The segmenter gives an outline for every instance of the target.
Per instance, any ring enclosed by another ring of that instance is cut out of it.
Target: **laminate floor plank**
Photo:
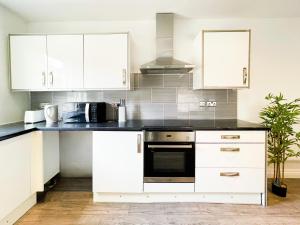
[[[19,225],[300,225],[300,179],[287,179],[288,193],[287,198],[282,198],[269,193],[268,198],[268,207],[253,205],[219,204],[197,203],[146,203],[142,204],[136,203],[93,203],[92,197],[92,193],[85,191],[90,183],[87,179],[88,184],[84,184],[80,183],[79,187],[68,188],[70,185],[66,182],[57,189],[48,192],[44,202],[36,205],[25,214],[16,224]],[[72,184],[78,183],[72,180]],[[79,190],[81,186],[85,190]]]

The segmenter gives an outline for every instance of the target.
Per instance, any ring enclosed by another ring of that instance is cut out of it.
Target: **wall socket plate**
[[[207,101],[206,104],[207,107],[216,107],[216,101]]]
[[[199,104],[200,107],[206,107],[206,102],[204,101],[200,101]]]

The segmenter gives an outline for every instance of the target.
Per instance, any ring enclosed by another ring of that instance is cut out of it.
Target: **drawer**
[[[193,183],[144,183],[144,192],[155,192],[159,193],[168,192],[180,193],[185,192],[194,192],[195,186],[195,184]]]
[[[230,130],[232,131],[196,131],[196,142],[199,143],[238,143],[242,142],[257,143],[264,143],[265,141],[265,131],[242,131],[238,130],[234,131]]]
[[[265,169],[245,168],[197,168],[196,173],[195,192],[202,192],[229,193],[263,193],[265,186]]]
[[[196,167],[247,167],[260,168],[265,169],[265,144],[196,144]]]

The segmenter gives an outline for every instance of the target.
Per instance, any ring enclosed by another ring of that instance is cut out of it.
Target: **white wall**
[[[24,111],[30,107],[29,93],[14,93],[10,91],[9,76],[9,64],[8,57],[9,53],[8,48],[8,33],[19,33],[26,32],[27,25],[23,20],[12,13],[6,9],[0,6],[0,107],[0,124],[2,124],[19,121],[23,120],[24,116]]]
[[[203,29],[252,29],[251,56],[251,72],[250,89],[242,90],[238,91],[238,118],[249,121],[260,122],[258,115],[260,110],[266,103],[263,98],[270,92],[277,94],[281,92],[288,98],[300,98],[300,18],[280,19],[200,19],[194,20],[176,17],[175,22],[174,53],[176,58],[189,62],[193,62],[193,44],[195,36]],[[134,70],[137,71],[140,65],[151,60],[155,57],[155,20],[151,21],[127,21],[99,22],[95,21],[91,22],[64,22],[42,23],[30,23],[28,27],[29,32],[68,33],[80,33],[89,32],[93,33],[102,32],[113,32],[130,31],[132,36],[133,50],[133,58]],[[296,171],[300,172],[300,168],[295,169],[295,163],[293,163],[291,174],[296,175]],[[289,166],[286,171],[289,173]]]
[[[92,177],[92,132],[84,132],[80,131],[80,132],[71,131],[69,132],[60,132],[60,169],[62,177]]]

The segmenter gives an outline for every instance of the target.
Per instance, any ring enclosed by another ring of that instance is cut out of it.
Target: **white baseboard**
[[[285,169],[285,178],[300,178],[300,161],[298,160],[290,160],[286,162]],[[272,178],[273,176],[273,167],[270,165],[267,172],[268,178]]]
[[[19,206],[13,211],[8,215],[0,221],[0,225],[11,225],[13,224],[26,213],[29,209],[35,205],[37,201],[36,200],[36,193],[32,195]]]
[[[286,169],[285,172],[285,178],[300,178],[300,169]],[[273,176],[273,171],[272,169],[268,169],[268,178],[272,178]]]

